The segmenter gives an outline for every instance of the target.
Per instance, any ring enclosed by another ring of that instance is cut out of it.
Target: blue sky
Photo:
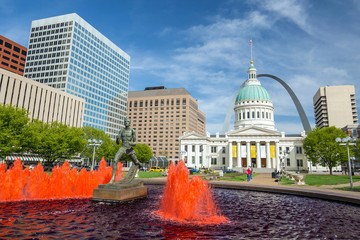
[[[250,58],[249,39],[253,40],[253,60],[259,74],[264,73],[275,75],[285,81],[294,91],[302,104],[311,124],[314,128],[313,97],[320,86],[332,85],[355,85],[357,106],[360,104],[360,82],[358,78],[360,74],[360,0],[324,0],[320,1],[294,0],[242,0],[104,0],[100,1],[90,0],[32,1],[0,0],[0,34],[27,47],[31,21],[75,12],[114,43],[130,55],[131,59],[130,84],[129,91],[142,90],[146,87],[163,85],[169,88],[185,87],[199,103],[199,107],[206,115],[207,132],[214,133],[221,131],[228,107],[235,92],[246,79]],[[276,128],[287,133],[301,133],[302,126],[295,107],[285,89],[272,79],[258,78],[272,97],[275,110],[275,118]]]

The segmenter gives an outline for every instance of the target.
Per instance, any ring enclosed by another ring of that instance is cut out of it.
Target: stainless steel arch
[[[273,75],[267,74],[258,74],[257,77],[268,77],[273,79],[277,81],[286,89],[293,101],[295,105],[301,120],[304,130],[307,132],[311,131],[311,127],[309,123],[308,119],[300,102],[295,94],[292,90],[284,81],[277,77]]]

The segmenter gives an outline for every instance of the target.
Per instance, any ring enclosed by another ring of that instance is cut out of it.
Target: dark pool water
[[[213,189],[214,197],[221,213],[231,221],[225,224],[202,226],[165,221],[153,214],[158,208],[159,200],[163,190],[163,186],[148,186],[148,194],[147,198],[119,205],[111,205],[96,203],[92,203],[90,199],[70,200],[39,201],[0,203],[0,239],[7,239],[360,239],[360,208],[356,206],[308,198],[285,195],[256,192],[219,189]]]

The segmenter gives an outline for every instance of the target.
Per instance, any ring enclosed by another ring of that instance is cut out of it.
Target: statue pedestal
[[[126,182],[120,181],[116,183],[112,184],[107,184],[99,185],[97,189],[94,189],[93,194],[92,200],[96,202],[110,202],[115,203],[127,201],[145,197],[147,196],[147,188],[144,186],[142,181],[138,180],[134,180],[130,182]]]

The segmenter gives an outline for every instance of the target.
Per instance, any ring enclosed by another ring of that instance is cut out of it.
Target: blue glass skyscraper
[[[115,137],[121,127],[126,116],[130,66],[130,56],[123,51],[75,13],[65,15],[32,21],[29,41],[27,58],[24,76],[75,95],[85,99],[86,103],[84,115],[84,126],[91,126],[103,130],[113,138]]]

